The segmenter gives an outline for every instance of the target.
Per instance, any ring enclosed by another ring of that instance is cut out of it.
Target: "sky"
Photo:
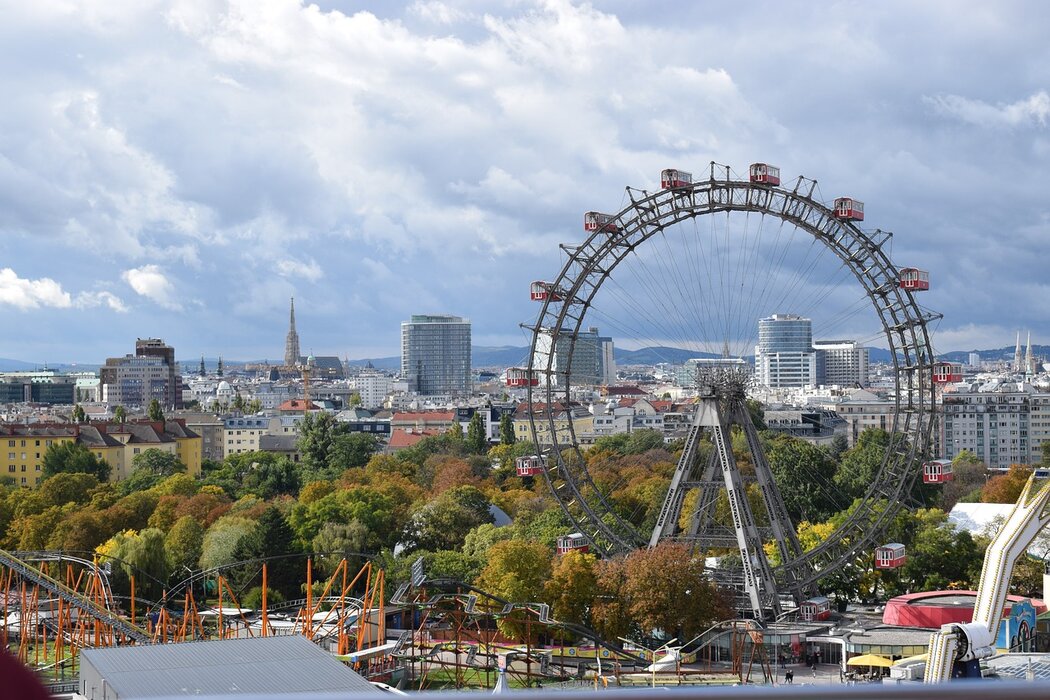
[[[301,3],[294,0],[56,0],[46,3],[0,0],[0,276],[0,356],[32,362],[97,362],[133,351],[135,337],[162,337],[188,362],[202,355],[248,360],[282,358],[290,297],[294,296],[303,352],[359,358],[398,354],[400,322],[417,313],[451,313],[471,319],[474,345],[527,345],[521,327],[538,313],[528,297],[529,281],[556,277],[564,260],[559,245],[582,241],[582,212],[619,210],[627,186],[656,190],[662,167],[702,172],[712,160],[742,172],[755,160],[778,164],[786,178],[813,177],[825,202],[846,193],[866,202],[865,226],[894,232],[890,257],[898,264],[929,269],[934,285],[921,302],[944,315],[931,329],[938,352],[1006,346],[1030,328],[1034,343],[1050,343],[1050,220],[1050,45],[1044,40],[1050,6],[1040,2],[592,2],[505,0]]]

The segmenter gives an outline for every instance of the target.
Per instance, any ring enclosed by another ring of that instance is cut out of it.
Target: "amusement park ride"
[[[865,217],[864,203],[852,197],[837,197],[829,207],[815,198],[816,182],[803,177],[783,186],[779,167],[763,163],[751,164],[745,178],[735,179],[730,168],[712,163],[704,179],[679,169],[664,169],[657,192],[626,188],[629,204],[617,213],[586,212],[584,219],[585,242],[562,246],[567,259],[555,280],[532,282],[530,297],[542,306],[533,325],[529,364],[506,371],[507,386],[526,389],[528,403],[569,405],[573,396],[571,365],[589,311],[609,325],[611,316],[601,304],[613,295],[629,296],[616,279],[620,265],[634,260],[645,244],[665,247],[654,254],[665,280],[684,280],[683,287],[713,291],[679,316],[696,334],[723,335],[701,341],[715,348],[729,348],[737,319],[760,292],[753,281],[764,276],[746,268],[752,246],[758,246],[753,220],[778,222],[774,255],[783,229],[792,228],[848,272],[877,319],[878,334],[888,346],[893,367],[895,412],[890,425],[891,438],[876,478],[838,531],[811,551],[802,551],[745,405],[750,378],[744,372],[716,365],[695,377],[698,396],[683,449],[652,530],[644,533],[614,508],[600,481],[591,478],[571,421],[556,427],[553,411],[530,415],[537,451],[517,462],[519,476],[543,476],[577,535],[602,554],[620,553],[670,540],[686,542],[699,551],[738,550],[746,613],[761,621],[779,616],[784,592],[798,604],[815,598],[816,584],[825,573],[874,552],[885,527],[908,501],[907,495],[917,479],[936,484],[950,479],[950,470],[922,466],[930,451],[936,385],[961,380],[960,366],[935,361],[926,323],[941,317],[918,305],[916,295],[931,288],[927,271],[895,267],[888,255],[889,232],[859,228]],[[745,493],[745,479],[732,449],[731,430],[743,433],[765,512],[757,518]],[[877,548],[880,568],[904,564],[903,547],[892,544]],[[715,503],[728,500],[732,523],[716,522]],[[775,542],[781,564],[772,566],[763,547],[765,542]],[[687,241],[676,256],[667,239],[679,234]],[[711,277],[675,266],[678,258],[699,269]],[[712,231],[709,247],[701,248],[706,227]],[[721,319],[703,314],[721,305]],[[743,251],[732,257],[734,235]],[[769,295],[767,303],[773,307],[785,301]],[[638,278],[651,274],[624,266]],[[734,266],[740,270],[739,281],[730,279]],[[700,262],[722,254],[724,262]],[[633,317],[621,327],[639,328]],[[554,438],[541,444],[540,434]]]

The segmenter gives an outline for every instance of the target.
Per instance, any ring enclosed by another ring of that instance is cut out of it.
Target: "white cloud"
[[[0,272],[0,305],[7,305],[22,310],[46,308],[68,309],[70,308],[87,309],[105,306],[114,311],[124,313],[129,309],[120,298],[108,291],[80,292],[75,297],[63,289],[60,283],[50,278],[30,279],[21,278],[12,268],[2,268]]]
[[[158,265],[149,264],[138,268],[128,269],[123,272],[122,277],[136,293],[149,299],[160,306],[174,310],[181,308],[175,298],[175,291],[174,286]]]
[[[34,280],[21,278],[10,268],[2,268],[0,272],[0,304],[10,305],[23,310],[36,309],[41,307],[68,308],[72,306],[72,299],[69,293],[63,290],[61,284],[50,278],[42,278]]]
[[[1012,127],[1036,125],[1044,127],[1050,119],[1050,95],[1044,90],[1040,90],[1027,98],[1010,103],[991,104],[981,100],[967,98],[956,95],[941,95],[924,98],[939,113],[979,126]]]
[[[276,268],[279,274],[287,278],[297,279],[301,281],[317,282],[324,276],[324,272],[319,264],[314,259],[298,260],[289,258],[281,260],[276,263]]]

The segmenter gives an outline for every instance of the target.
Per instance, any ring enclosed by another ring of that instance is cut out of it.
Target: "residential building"
[[[518,441],[538,442],[540,446],[547,447],[555,444],[563,446],[573,444],[573,433],[578,436],[588,435],[594,432],[593,416],[585,407],[574,403],[567,406],[559,402],[550,405],[538,403],[530,406],[526,403],[519,404],[515,412],[513,422]],[[536,421],[536,432],[534,435],[530,417]],[[553,421],[553,433],[551,427]]]
[[[402,323],[401,377],[408,381],[408,391],[421,395],[469,395],[471,391],[471,326],[469,320],[457,316],[445,315],[413,315],[410,320]]]
[[[166,344],[160,339],[152,338],[136,339],[135,353],[137,357],[156,357],[161,359],[167,371],[166,381],[164,387],[164,398],[159,400],[161,407],[178,409],[182,407],[182,381],[178,366],[175,360],[175,353],[174,348]]]
[[[224,459],[224,431],[225,421],[212,413],[184,412],[172,417],[184,420],[187,428],[200,436],[202,458],[220,462]]]
[[[75,442],[87,448],[111,467],[110,481],[121,481],[129,477],[134,467],[134,457],[151,448],[173,454],[186,466],[188,474],[198,479],[201,473],[201,438],[187,427],[183,419],[165,421],[128,421],[124,423],[58,424],[0,424],[0,475],[11,476],[19,485],[34,486],[41,481],[44,454],[50,446],[67,442]]]
[[[853,387],[863,387],[868,385],[869,349],[851,340],[828,340],[824,341],[814,341],[813,346],[817,361],[817,375],[816,384],[828,386]]]
[[[855,445],[861,433],[866,429],[875,428],[891,431],[893,427],[893,421],[897,411],[896,403],[892,400],[867,390],[852,390],[847,395],[823,399],[811,399],[810,406],[833,411],[846,422],[845,433],[849,447]]]
[[[1010,381],[995,381],[983,384],[957,385],[954,391],[943,396],[943,457],[953,458],[965,449],[973,453],[991,469],[1006,470],[1013,464],[1029,464],[1040,461],[1039,445],[1050,438],[1050,429],[1045,425],[1050,417],[1050,394],[1038,392],[1027,383]]]
[[[817,385],[817,360],[812,341],[812,323],[810,319],[792,314],[775,314],[759,321],[759,343],[755,349],[756,379],[760,385],[772,388],[803,387],[813,387]]]
[[[353,378],[351,384],[360,397],[361,406],[367,409],[373,409],[382,407],[387,397],[391,392],[395,378],[373,371],[366,371]]]
[[[834,411],[825,409],[778,407],[776,408],[765,408],[763,416],[768,430],[793,436],[818,445],[830,445],[836,436],[846,436],[850,424]]]
[[[229,416],[224,421],[223,443],[224,447],[224,457],[231,455],[260,450],[260,437],[269,434],[270,424],[270,418],[266,416]]]

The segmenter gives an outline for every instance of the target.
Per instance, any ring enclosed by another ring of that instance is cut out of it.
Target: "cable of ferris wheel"
[[[709,334],[702,317],[698,310],[697,297],[704,293],[699,285],[696,276],[687,260],[684,266],[692,279],[686,279],[686,275],[682,273],[681,267],[678,263],[681,256],[675,255],[671,248],[665,231],[661,230],[659,235],[667,253],[667,258],[673,266],[678,280],[678,289],[683,303],[674,306],[691,315],[692,319],[681,318],[683,329],[691,326],[701,338],[706,338]],[[687,291],[692,293],[687,295]]]

